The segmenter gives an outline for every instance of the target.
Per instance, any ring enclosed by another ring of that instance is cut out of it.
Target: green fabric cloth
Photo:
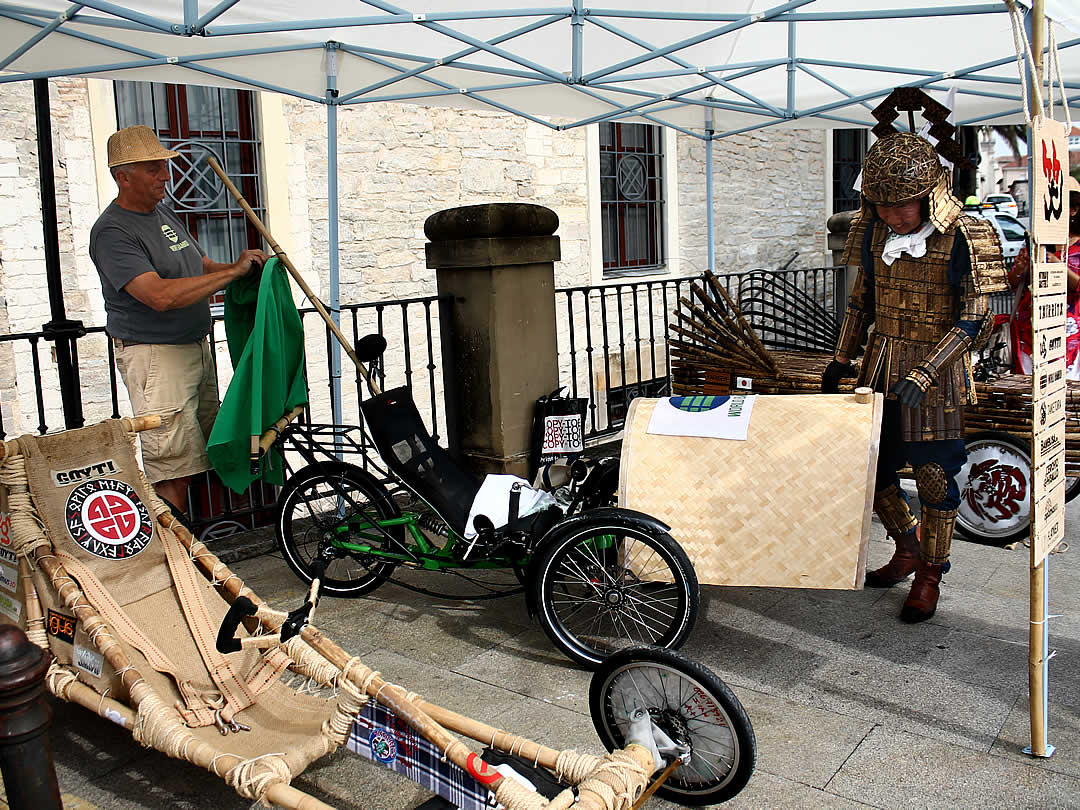
[[[260,275],[254,273],[230,283],[225,292],[225,330],[234,373],[209,438],[207,450],[211,463],[223,482],[236,492],[243,493],[257,477],[272,484],[283,484],[282,456],[275,448],[264,456],[256,474],[251,471],[250,456],[251,437],[261,434],[285,414],[308,401],[304,365],[304,340],[302,324],[294,303],[284,265],[275,258],[267,261]]]

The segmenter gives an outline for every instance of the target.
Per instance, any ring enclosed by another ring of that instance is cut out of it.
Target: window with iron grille
[[[637,124],[603,123],[600,127],[600,163],[603,264],[604,275],[628,275],[662,267],[665,261],[664,248],[663,149],[662,132],[659,126]]]
[[[231,263],[246,248],[263,246],[261,237],[205,160],[209,155],[215,157],[259,217],[265,221],[261,190],[260,144],[255,123],[255,101],[253,92],[209,87],[126,81],[115,81],[115,92],[118,126],[123,127],[142,124],[153,128],[164,146],[181,154],[169,162],[171,171],[166,200],[211,259],[218,262]],[[220,292],[211,303],[222,301]]]
[[[838,129],[833,131],[833,162],[832,171],[833,193],[833,213],[860,208],[860,194],[853,187],[861,169],[861,165],[867,150],[867,131],[863,129]]]

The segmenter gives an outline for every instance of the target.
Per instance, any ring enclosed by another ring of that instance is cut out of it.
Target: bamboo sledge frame
[[[328,677],[313,676],[322,686],[339,686],[342,695],[356,693],[383,706],[443,752],[444,758],[483,782],[505,806],[519,810],[565,810],[572,806],[586,810],[625,810],[645,800],[654,757],[648,749],[633,743],[602,757],[554,749],[438,706],[388,681],[350,655],[309,622],[298,635],[304,645],[285,648],[290,659],[315,658]],[[36,538],[20,550],[20,577],[25,582],[27,636],[51,655],[42,608],[30,570],[31,566],[42,572],[64,608],[70,612],[112,670],[130,699],[131,706],[78,681],[73,670],[55,661],[47,679],[49,689],[58,697],[81,705],[135,733],[142,725],[141,743],[157,748],[151,719],[142,726],[143,713],[171,713],[117,641],[117,636],[57,554],[42,527],[33,531]],[[244,596],[258,607],[249,631],[277,635],[289,614],[269,608],[155,497],[146,504],[157,514],[156,522],[174,535],[196,569],[230,604]],[[210,770],[236,787],[244,780],[234,774],[255,762],[218,749],[190,734],[177,720],[170,740],[158,749]],[[469,743],[487,745],[555,772],[568,787],[551,800],[488,768]],[[1,443],[4,479],[19,502],[19,530],[36,521],[27,513],[32,507],[18,442]],[[278,777],[256,787],[245,785],[257,798],[294,810],[334,810]],[[131,432],[160,426],[159,416],[119,420]],[[357,713],[346,711],[349,729]],[[331,726],[344,704],[339,700]],[[21,475],[22,484],[12,484]]]

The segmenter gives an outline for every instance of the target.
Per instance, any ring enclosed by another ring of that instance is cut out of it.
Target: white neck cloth
[[[919,229],[911,233],[903,235],[891,232],[887,238],[882,253],[882,260],[886,265],[890,265],[905,252],[914,258],[920,258],[926,254],[926,239],[935,229],[933,223],[928,221]]]

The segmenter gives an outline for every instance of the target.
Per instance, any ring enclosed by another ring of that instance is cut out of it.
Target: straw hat
[[[122,128],[109,137],[107,144],[108,168],[116,166],[140,162],[176,158],[179,153],[163,147],[153,130],[143,124]]]

